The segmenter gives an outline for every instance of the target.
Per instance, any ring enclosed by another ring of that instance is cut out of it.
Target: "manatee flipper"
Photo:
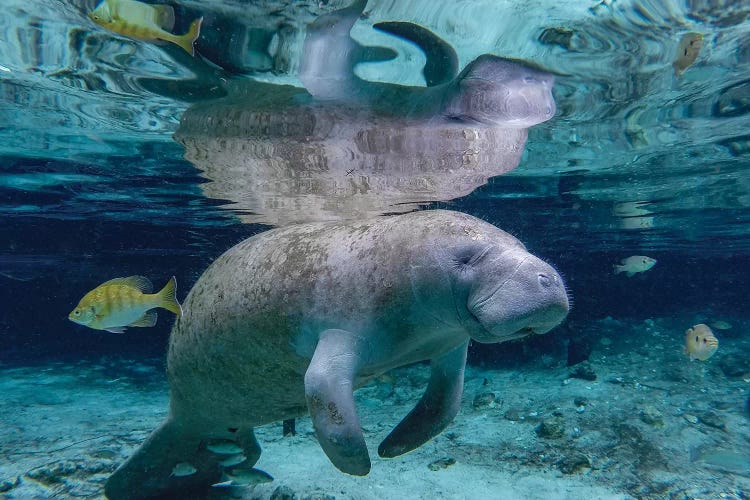
[[[110,500],[128,500],[154,498],[193,498],[205,493],[213,482],[220,480],[220,470],[218,466],[218,457],[201,446],[201,436],[188,426],[178,424],[171,416],[150,435],[144,444],[108,478],[104,489],[106,497]],[[188,463],[197,469],[195,474],[177,477],[171,473],[177,463]]]
[[[426,57],[426,62],[422,72],[428,87],[442,84],[453,80],[458,74],[459,63],[457,54],[450,45],[428,29],[414,23],[394,21],[387,21],[374,24],[373,28],[393,35],[406,40],[414,44],[422,50]]]
[[[354,403],[353,391],[355,378],[362,359],[363,347],[361,338],[348,331],[333,329],[328,329],[321,334],[305,376],[304,381],[307,404],[318,441],[326,454],[334,465],[344,473],[362,476],[368,474],[371,466],[368,452]]]
[[[453,419],[458,411],[462,394],[464,373],[468,346],[468,342],[431,361],[431,374],[427,389],[416,406],[396,427],[379,446],[378,452],[381,457],[392,458],[413,450],[425,443],[441,432]]]
[[[364,10],[368,0],[357,0],[350,6],[319,17],[311,24],[307,28],[299,70],[299,77],[307,91],[316,98],[325,99],[335,99],[351,97],[358,92],[358,79],[351,70],[361,47],[350,36],[349,32]]]

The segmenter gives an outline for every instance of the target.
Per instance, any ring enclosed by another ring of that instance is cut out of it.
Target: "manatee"
[[[246,468],[256,464],[261,451],[252,428],[309,414],[322,449],[335,467],[351,475],[367,475],[372,465],[354,403],[353,391],[386,371],[415,362],[430,360],[431,376],[422,398],[377,448],[381,457],[395,457],[415,449],[443,431],[459,410],[468,342],[495,343],[548,332],[562,321],[568,312],[568,298],[561,278],[551,266],[528,252],[518,239],[477,218],[457,212],[434,210],[349,222],[323,222],[294,225],[260,233],[234,246],[210,265],[191,290],[170,337],[167,364],[170,393],[169,415],[135,454],[115,471],[105,485],[105,493],[111,500],[155,497],[186,498],[220,479],[219,456],[206,448],[214,443],[236,442],[247,457]],[[176,477],[170,473],[178,463],[190,463],[197,471],[189,476]]]

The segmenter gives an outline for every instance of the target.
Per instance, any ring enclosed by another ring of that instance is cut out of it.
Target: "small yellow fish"
[[[203,18],[198,18],[192,22],[187,33],[180,35],[176,35],[170,32],[174,26],[174,9],[168,5],[153,5],[140,2],[136,0],[104,0],[92,11],[88,13],[88,17],[96,23],[114,32],[136,39],[148,41],[162,40],[174,43],[184,49],[187,53],[194,55],[194,43],[200,35],[200,29]]]
[[[622,260],[620,265],[614,264],[614,273],[618,274],[624,271],[628,277],[632,277],[636,273],[644,272],[652,268],[656,264],[657,260],[646,256],[634,255]]]
[[[175,295],[176,289],[176,281],[173,276],[161,291],[152,295],[153,286],[149,280],[142,276],[133,276],[124,278],[118,278],[105,282],[89,292],[81,299],[78,305],[68,316],[71,321],[98,330],[104,330],[114,333],[122,333],[127,326],[138,327],[150,327],[156,325],[157,315],[152,309],[161,307],[179,316],[183,313]]]
[[[686,331],[685,336],[685,353],[689,356],[691,361],[695,359],[704,361],[710,358],[716,351],[719,345],[718,340],[713,334],[710,328],[706,325],[701,323],[694,326]]]
[[[695,62],[701,50],[703,37],[701,33],[690,32],[683,35],[679,43],[677,55],[673,63],[673,65],[675,76],[678,76]]]

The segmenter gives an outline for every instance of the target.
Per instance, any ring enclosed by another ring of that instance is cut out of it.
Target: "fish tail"
[[[167,283],[162,290],[157,293],[158,308],[159,306],[173,313],[178,316],[182,316],[182,308],[176,298],[176,280],[174,275]]]
[[[176,37],[176,43],[192,56],[195,56],[194,44],[200,35],[200,30],[203,19],[201,16],[192,22],[187,33]]]
[[[618,274],[624,271],[624,266],[616,264],[613,265],[614,270],[614,274]]]

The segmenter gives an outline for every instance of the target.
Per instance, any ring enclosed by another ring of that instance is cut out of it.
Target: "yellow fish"
[[[124,278],[115,278],[100,285],[86,294],[80,301],[78,305],[68,316],[69,320],[93,329],[104,330],[114,333],[122,333],[127,326],[138,327],[151,327],[155,325],[157,320],[157,313],[151,309],[161,307],[179,316],[183,313],[175,295],[176,289],[176,281],[173,276],[161,291],[152,295],[153,286],[149,280],[142,276],[133,276]]]
[[[701,50],[703,37],[701,33],[690,32],[683,35],[680,41],[678,48],[677,56],[673,63],[673,65],[675,76],[678,76],[695,62]]]
[[[194,55],[193,45],[199,36],[203,18],[198,18],[192,22],[187,33],[180,35],[176,35],[170,32],[174,26],[174,9],[168,5],[152,5],[133,0],[103,0],[94,10],[88,13],[88,17],[96,23],[114,32],[136,39],[148,41],[162,40],[174,43],[181,47],[190,54]]]
[[[694,326],[686,331],[685,336],[685,353],[689,355],[691,361],[695,359],[704,361],[711,357],[716,351],[719,345],[718,340],[713,334],[710,328],[706,325],[701,323]]]

